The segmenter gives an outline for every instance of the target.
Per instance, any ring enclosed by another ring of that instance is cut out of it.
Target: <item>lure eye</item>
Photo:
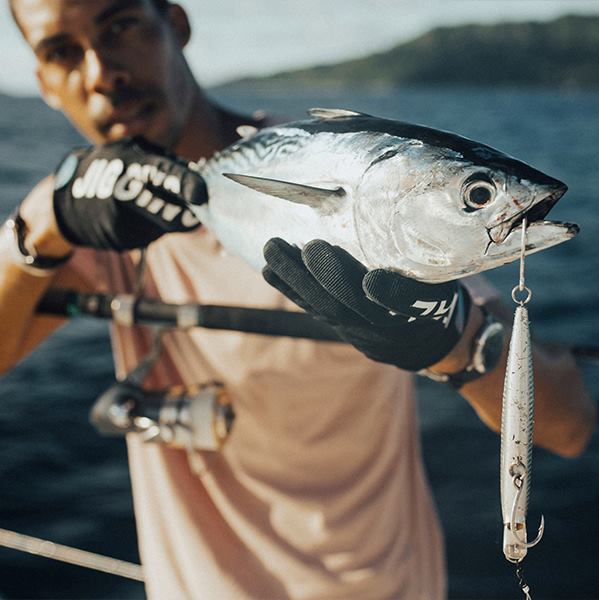
[[[491,203],[495,199],[496,191],[495,187],[492,182],[486,179],[469,180],[464,187],[463,192],[463,199],[467,207],[474,209],[479,209],[484,207]]]

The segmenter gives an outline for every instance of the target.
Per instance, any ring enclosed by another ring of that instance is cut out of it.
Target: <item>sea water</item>
[[[534,337],[574,344],[599,344],[599,260],[598,256],[599,220],[595,213],[599,198],[599,92],[502,89],[393,88],[316,90],[273,88],[267,91],[238,86],[211,92],[224,105],[246,112],[261,109],[291,118],[302,118],[309,107],[341,107],[450,130],[499,148],[566,182],[571,189],[552,211],[550,218],[578,223],[582,231],[576,239],[527,259],[527,283],[535,294],[529,307]],[[88,422],[88,412],[96,396],[113,382],[107,324],[81,318],[62,329],[0,382],[0,527],[128,560],[138,561],[125,449],[122,440],[100,438]],[[458,395],[437,384],[421,380],[419,404],[424,457],[445,534],[451,599],[495,599],[519,597],[512,567],[503,559],[498,476],[500,438],[482,425],[470,407]],[[545,539],[530,552],[524,567],[536,599],[590,599],[599,597],[599,436],[595,435],[587,452],[576,460],[563,459],[535,449],[529,527],[533,532],[543,512],[546,520]],[[36,99],[0,98],[0,216],[4,219],[35,182],[53,169],[65,151],[83,142],[63,118]],[[10,598],[144,598],[141,584],[0,548],[0,594]],[[512,304],[509,293],[518,278],[515,264],[487,273],[508,305]],[[585,373],[595,400],[599,395],[599,366],[585,366]]]

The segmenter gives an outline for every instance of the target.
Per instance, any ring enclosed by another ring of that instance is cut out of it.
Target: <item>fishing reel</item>
[[[217,382],[191,386],[175,386],[165,390],[148,392],[138,385],[125,380],[112,386],[98,398],[90,413],[90,420],[100,434],[107,436],[121,436],[133,432],[141,434],[144,441],[163,443],[172,447],[203,450],[218,450],[222,448],[232,429],[235,415],[231,404],[222,384]]]
[[[236,417],[229,397],[222,383],[211,382],[186,386],[178,385],[159,390],[145,390],[142,385],[147,375],[162,352],[161,336],[164,330],[158,329],[155,333],[153,347],[126,377],[109,388],[97,399],[90,412],[90,421],[101,435],[123,437],[128,433],[139,433],[144,441],[162,443],[171,447],[189,450],[220,450],[230,434]]]
[[[223,385],[217,382],[191,386],[176,386],[160,391],[146,391],[138,384],[125,380],[112,386],[99,397],[92,408],[90,415],[90,420],[100,434],[106,436],[123,436],[132,432],[141,434],[143,441],[162,443],[175,448],[216,451],[221,449],[231,432],[235,416],[232,406]]]

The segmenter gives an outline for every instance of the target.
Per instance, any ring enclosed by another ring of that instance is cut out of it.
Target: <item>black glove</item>
[[[55,173],[54,209],[58,226],[64,237],[75,245],[120,251],[144,247],[165,233],[191,231],[201,224],[189,209],[189,204],[201,204],[207,201],[206,185],[201,176],[189,168],[186,162],[139,138],[133,139],[128,138],[101,146],[75,150],[63,159]]]
[[[385,269],[369,270],[344,250],[321,240],[314,240],[308,243],[302,251],[275,237],[265,244],[264,253],[267,263],[262,272],[266,280],[307,312],[328,323],[344,339],[373,360],[394,365],[406,370],[417,371],[435,364],[450,352],[460,339],[470,309],[470,297],[465,288],[455,281],[439,284],[422,283]]]

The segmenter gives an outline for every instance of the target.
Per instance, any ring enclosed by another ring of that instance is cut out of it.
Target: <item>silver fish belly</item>
[[[545,215],[566,190],[566,185],[492,148],[451,133],[343,110],[313,109],[313,119],[243,133],[247,136],[198,167],[207,184],[209,201],[206,205],[192,207],[198,217],[230,252],[240,256],[258,270],[264,265],[262,251],[266,240],[277,236],[301,247],[317,237],[340,246],[370,268],[388,268],[425,282],[445,281],[499,266],[518,258],[520,221],[529,214],[528,254],[568,240],[578,232],[575,225],[544,221]]]

